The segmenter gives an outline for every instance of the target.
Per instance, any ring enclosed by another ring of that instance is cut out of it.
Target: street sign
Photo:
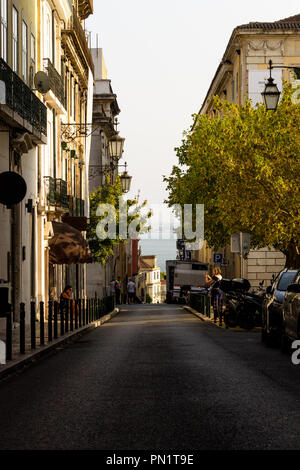
[[[250,235],[249,233],[245,233],[239,232],[241,233],[236,233],[231,235],[231,252],[236,253],[240,253],[244,254],[249,252],[250,250]]]
[[[242,254],[248,253],[250,250],[250,234],[248,233],[241,233],[241,242]]]
[[[220,253],[215,253],[214,256],[214,263],[217,264],[221,264],[223,261],[223,255]]]

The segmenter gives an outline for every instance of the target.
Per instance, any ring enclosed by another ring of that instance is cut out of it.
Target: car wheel
[[[276,343],[274,336],[275,335],[270,332],[268,333],[266,333],[266,338],[265,343],[267,347],[274,347]]]

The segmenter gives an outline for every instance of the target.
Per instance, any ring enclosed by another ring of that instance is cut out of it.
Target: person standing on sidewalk
[[[210,288],[210,292],[212,300],[214,315],[214,322],[216,323],[218,317],[220,326],[222,325],[223,309],[223,294],[219,286],[221,279],[222,281],[221,269],[217,267],[213,268],[213,273],[212,277],[206,274],[206,283]]]

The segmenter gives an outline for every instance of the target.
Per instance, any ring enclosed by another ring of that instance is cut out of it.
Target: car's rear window
[[[278,290],[282,291],[286,291],[287,287],[293,282],[296,276],[297,272],[298,271],[288,271],[284,273],[283,273],[278,284],[277,289]]]

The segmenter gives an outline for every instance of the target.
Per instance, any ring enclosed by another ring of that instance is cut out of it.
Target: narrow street
[[[137,450],[264,449],[300,449],[300,368],[292,365],[289,358],[275,349],[268,349],[261,345],[259,333],[227,331],[206,323],[179,307],[167,305],[137,305],[123,307],[121,313],[111,321],[19,375],[0,383],[0,449],[64,449]]]

